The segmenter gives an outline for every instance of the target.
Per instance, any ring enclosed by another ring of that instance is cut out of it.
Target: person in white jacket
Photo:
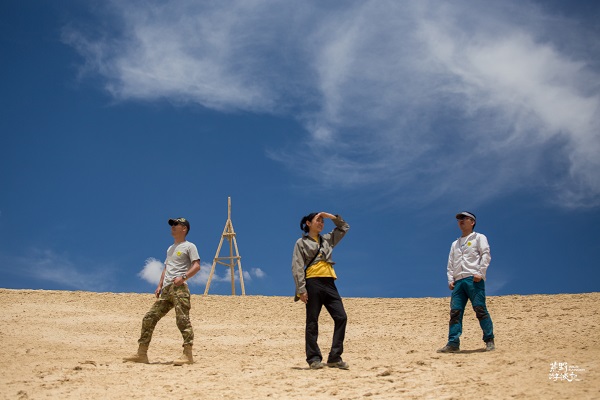
[[[485,283],[487,270],[491,261],[490,247],[486,236],[473,230],[476,224],[476,217],[472,212],[464,211],[456,215],[458,226],[463,235],[453,242],[450,251],[447,267],[447,275],[449,288],[452,292],[450,306],[450,316],[448,342],[444,347],[437,351],[441,353],[460,352],[460,337],[462,333],[462,321],[465,307],[470,300],[483,332],[483,340],[486,344],[485,351],[495,350],[493,327],[493,323],[486,306]]]

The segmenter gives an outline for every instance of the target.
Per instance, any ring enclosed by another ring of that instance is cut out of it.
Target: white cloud
[[[489,4],[460,1],[444,4],[438,2],[350,1],[338,7],[316,2],[282,2],[258,0],[203,2],[184,1],[112,2],[110,10],[116,25],[94,35],[72,25],[64,30],[64,40],[86,57],[85,69],[104,76],[107,90],[118,100],[151,100],[165,98],[177,103],[194,103],[221,111],[239,110],[288,115],[298,118],[310,134],[303,146],[288,154],[272,149],[269,155],[298,173],[316,177],[325,185],[334,180],[340,185],[376,185],[386,191],[403,190],[407,199],[420,202],[442,196],[462,196],[462,189],[452,184],[456,176],[466,176],[478,190],[470,194],[480,199],[530,187],[551,193],[565,207],[600,206],[599,150],[600,144],[600,95],[596,49],[587,28],[548,15],[532,3],[512,1]]]
[[[146,261],[138,275],[147,282],[152,284],[157,285],[160,280],[164,266],[163,262],[154,258],[150,257]],[[205,286],[208,281],[212,265],[207,263],[201,263],[201,271],[188,280],[188,284],[192,285]],[[229,268],[217,264],[211,281],[211,285],[221,282],[231,283],[231,274]],[[242,268],[244,282],[251,281],[254,277],[259,278],[263,278],[267,275],[259,268],[251,268],[249,272]],[[239,282],[239,272],[237,266],[234,270],[234,280]]]
[[[164,268],[164,263],[152,257],[147,259],[143,268],[138,274],[142,279],[149,283],[153,284],[158,285]]]
[[[252,280],[251,275],[247,272],[249,271],[243,271],[243,275],[245,283],[247,281],[248,281]]]
[[[258,278],[264,278],[266,275],[264,271],[261,270],[263,269],[257,268],[252,268],[251,270],[252,274]]]
[[[231,275],[230,268],[217,264],[213,276],[211,283],[218,282],[224,282],[231,283]],[[259,268],[252,268],[248,271],[242,267],[244,282],[249,282],[256,278],[262,279],[262,278],[266,277],[266,273]],[[212,265],[206,263],[201,270],[201,277],[198,283],[205,284],[207,283]],[[234,279],[237,283],[239,280],[239,271],[236,265],[234,269]]]

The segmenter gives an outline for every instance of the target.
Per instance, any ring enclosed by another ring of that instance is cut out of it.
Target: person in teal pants
[[[449,288],[452,292],[450,304],[450,316],[448,342],[444,347],[437,351],[441,353],[460,352],[460,337],[462,333],[462,323],[464,311],[468,301],[470,300],[483,333],[483,340],[486,346],[485,351],[495,350],[493,323],[486,305],[485,283],[487,270],[491,261],[490,247],[486,236],[473,230],[476,224],[476,217],[472,212],[464,211],[457,214],[456,217],[462,236],[453,242],[450,251],[447,268],[447,275]]]

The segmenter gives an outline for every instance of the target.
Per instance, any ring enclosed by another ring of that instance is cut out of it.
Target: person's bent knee
[[[306,323],[306,329],[310,331],[313,331],[318,329],[318,322],[316,321],[310,321]]]
[[[460,321],[461,310],[459,309],[451,309],[450,312],[450,323],[451,325],[459,323]]]
[[[147,313],[146,313],[143,319],[143,322],[148,323],[153,323],[158,321],[159,319],[157,315],[153,313],[149,312]]]
[[[191,323],[189,318],[186,316],[182,316],[176,319],[176,323],[179,329],[181,330],[192,327],[191,326]]]
[[[489,317],[489,313],[487,311],[485,307],[481,306],[477,306],[473,307],[474,310],[479,321],[487,318]]]
[[[333,319],[336,324],[345,323],[347,322],[347,314],[345,313],[341,314],[340,314],[332,316]]]

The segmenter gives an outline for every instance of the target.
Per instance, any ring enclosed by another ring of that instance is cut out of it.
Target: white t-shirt
[[[200,259],[196,246],[192,243],[187,241],[174,244],[169,247],[167,251],[167,256],[165,262],[166,269],[163,283],[163,287],[172,283],[176,277],[184,275],[190,268],[193,262]]]

